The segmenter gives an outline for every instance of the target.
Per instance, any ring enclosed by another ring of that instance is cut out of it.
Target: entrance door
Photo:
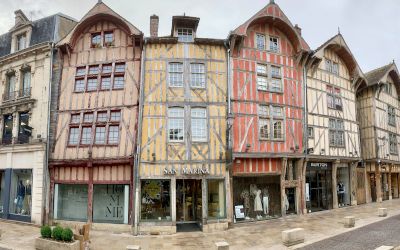
[[[306,182],[309,183],[310,195],[310,201],[307,207],[313,212],[317,211],[326,210],[332,208],[332,184],[331,180],[332,178],[332,174],[331,170],[327,170],[323,169],[324,170],[309,170],[307,174],[307,178]]]
[[[392,198],[399,198],[398,178],[398,174],[396,173],[392,173],[391,176],[391,187],[392,185],[391,190]]]
[[[197,224],[201,221],[202,215],[202,186],[201,180],[191,179],[184,179],[182,180],[176,180],[176,217],[177,223],[190,223]]]
[[[376,184],[375,175],[376,174],[372,173],[370,175],[370,182],[371,192],[371,196],[372,202],[376,202],[377,201]]]
[[[357,168],[357,204],[362,204],[366,203],[366,197],[365,184],[365,180],[364,169],[362,168]]]

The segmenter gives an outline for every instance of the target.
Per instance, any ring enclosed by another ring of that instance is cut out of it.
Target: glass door
[[[177,222],[184,223],[192,223],[200,221],[202,216],[202,195],[201,180],[189,179],[176,180],[176,204]]]

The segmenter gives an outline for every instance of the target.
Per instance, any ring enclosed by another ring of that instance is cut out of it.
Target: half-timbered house
[[[340,33],[330,39],[314,51],[312,58],[307,66],[307,93],[306,97],[307,115],[307,164],[304,169],[305,183],[305,197],[304,201],[307,212],[311,212],[357,204],[356,192],[357,188],[356,168],[361,158],[359,131],[356,108],[356,92],[359,87],[365,86],[363,74],[349,48]]]
[[[48,201],[46,193],[49,182],[49,177],[47,169],[48,130],[50,93],[52,85],[52,65],[57,63],[57,53],[53,45],[66,35],[76,23],[73,19],[62,14],[57,14],[32,21],[20,10],[16,10],[15,15],[15,24],[7,33],[0,35],[0,163],[0,218],[23,221],[40,225],[45,221]]]
[[[140,100],[141,106],[139,135],[140,141],[138,148],[139,158],[136,204],[138,218],[136,228],[138,233],[154,232],[173,233],[182,229],[199,228],[206,232],[217,230],[226,229],[229,207],[229,180],[226,168],[227,58],[224,40],[201,38],[197,37],[199,18],[186,16],[173,16],[172,22],[171,36],[158,37],[158,16],[151,16],[151,37],[145,40],[142,72],[143,76],[142,88]]]
[[[62,68],[59,87],[52,92],[54,100],[52,107],[55,112],[51,126],[53,132],[50,165],[51,180],[52,218],[56,221],[75,221],[92,222],[100,227],[104,223],[127,224],[132,222],[133,170],[133,158],[136,140],[142,37],[142,32],[103,3],[99,1],[79,22],[67,36],[56,45],[60,49],[62,62],[58,67]]]
[[[368,86],[360,89],[357,98],[359,110],[359,121],[360,121],[362,156],[365,163],[366,202],[378,202],[395,198],[399,198],[400,168],[400,160],[399,156],[398,143],[400,132],[400,126],[398,122],[400,111],[399,99],[400,83],[399,72],[394,62],[379,68],[371,71],[365,74],[367,80]]]
[[[309,47],[302,37],[300,28],[292,24],[280,8],[273,0],[243,24],[230,33],[229,39],[230,45],[230,62],[232,73],[230,88],[229,113],[234,119],[231,131],[232,143],[232,199],[236,222],[240,220],[245,221],[267,219],[289,214],[302,212],[300,206],[302,170],[304,155],[303,139],[304,115],[304,65],[309,57]]]

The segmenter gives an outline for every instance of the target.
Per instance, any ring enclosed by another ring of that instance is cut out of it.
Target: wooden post
[[[296,212],[297,214],[301,214],[303,210],[303,205],[302,207],[303,201],[302,203],[303,194],[302,194],[304,183],[303,185],[304,179],[302,175],[302,168],[304,163],[304,159],[300,159],[300,160],[296,162],[296,167],[295,165],[297,175],[296,178],[298,182],[298,184],[296,187]]]
[[[357,169],[356,164],[358,164],[353,162],[349,164],[350,172],[349,170],[350,178],[350,189],[348,190],[350,197],[350,202],[351,206],[355,206],[358,204],[357,199]]]
[[[303,214],[307,214],[308,213],[307,209],[306,196],[306,174],[307,162],[306,159],[303,163],[302,170],[302,185],[303,183],[301,200],[302,204]]]
[[[391,177],[392,165],[390,165],[389,168],[389,172],[387,176],[388,189],[389,195],[389,200],[392,200],[393,196],[392,198],[392,184]]]
[[[337,189],[337,166],[339,162],[340,161],[337,161],[333,163],[332,168],[332,194],[333,200],[332,198],[333,205],[333,209],[338,208],[338,204]]]
[[[91,223],[92,221],[92,217],[93,199],[93,171],[92,162],[90,159],[87,164],[89,175],[88,192],[88,205],[87,209],[88,223]]]
[[[208,202],[207,197],[208,197],[207,193],[208,189],[207,184],[207,180],[206,178],[202,178],[202,214],[202,223],[203,227],[207,224],[208,212]],[[195,202],[194,200],[193,202]]]
[[[171,208],[172,224],[175,225],[176,225],[176,191],[176,179],[174,175],[171,179],[171,198]]]
[[[370,177],[370,173],[367,171],[367,167],[365,167],[364,170],[365,189],[366,200],[366,204],[367,204],[372,202],[371,193]]]
[[[379,164],[375,164],[375,178],[376,186],[375,184],[376,190],[376,202],[382,202],[382,191],[381,174],[380,169],[381,167],[380,162]]]
[[[280,181],[281,187],[281,213],[282,217],[286,216],[286,212],[285,199],[286,195],[285,184],[285,178],[287,167],[287,158],[283,158],[282,161],[281,179]]]

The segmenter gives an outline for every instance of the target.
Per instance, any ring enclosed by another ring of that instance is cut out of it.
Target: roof
[[[239,36],[247,36],[247,31],[248,27],[253,24],[259,22],[268,22],[272,23],[284,33],[294,45],[296,50],[310,50],[309,46],[303,38],[296,30],[296,29],[284,13],[276,3],[272,0],[270,2],[270,3],[263,8],[254,15],[248,20],[230,33],[230,36],[236,35]]]
[[[174,31],[176,27],[191,28],[192,28],[194,32],[196,32],[200,19],[201,18],[182,15],[184,16],[174,16],[172,17],[171,36],[174,36]]]
[[[366,73],[365,74],[368,84],[368,86],[374,85],[379,83],[389,71],[392,67],[393,67],[394,63],[391,63],[389,64],[376,69],[370,71]]]
[[[68,35],[57,44],[57,46],[61,46],[65,44],[69,44],[73,47],[75,42],[85,29],[88,26],[95,23],[100,19],[105,19],[115,23],[116,24],[129,34],[135,36],[143,36],[142,30],[141,31],[128,21],[117,13],[104,3],[101,0],[94,5],[93,9],[90,9],[74,28],[70,31]]]
[[[74,20],[61,13],[53,15],[36,20],[28,23],[32,28],[31,39],[30,37],[29,47],[46,42],[58,42],[62,38],[60,33],[57,31],[60,27],[60,19],[69,19],[69,21],[74,22]],[[0,57],[6,56],[6,55],[10,54],[11,50],[12,34],[15,29],[13,28],[8,32],[4,34],[0,35]],[[22,25],[17,28],[23,28]]]

